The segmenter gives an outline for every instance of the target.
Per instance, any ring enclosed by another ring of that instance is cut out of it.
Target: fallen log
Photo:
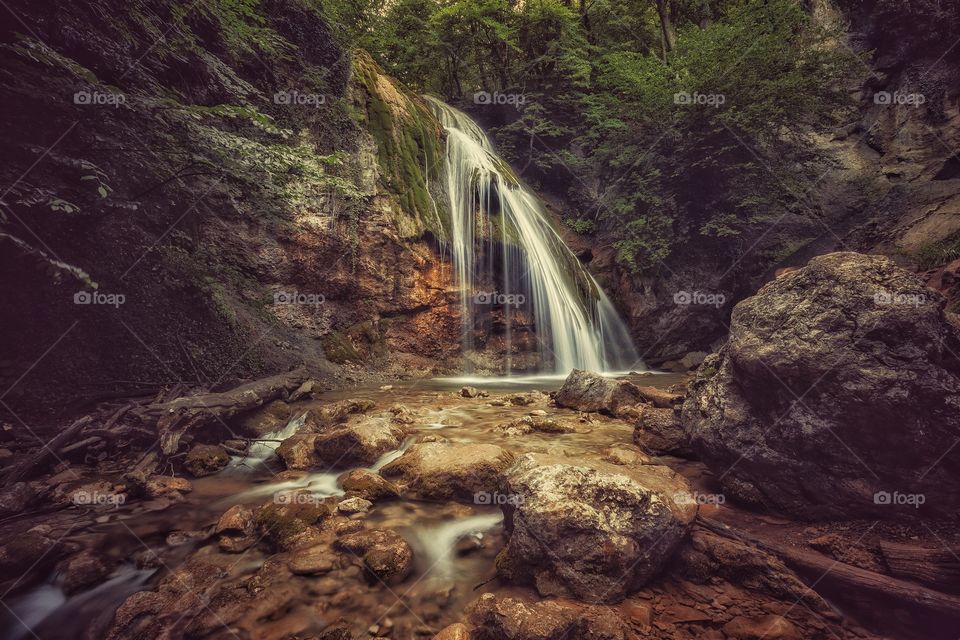
[[[3,477],[3,485],[9,485],[26,477],[35,469],[46,463],[50,457],[57,457],[58,453],[85,427],[93,421],[93,416],[84,416],[73,423],[40,448],[37,452],[23,461],[14,465]]]
[[[144,422],[156,424],[163,454],[169,456],[177,451],[181,437],[188,430],[201,428],[213,422],[226,424],[226,420],[248,411],[258,408],[273,400],[284,399],[308,380],[309,376],[303,367],[293,371],[244,384],[228,391],[179,397],[173,400],[158,402],[134,409],[132,413]]]
[[[909,607],[941,617],[960,620],[960,598],[896,578],[853,566],[833,559],[814,551],[790,547],[757,538],[751,535],[698,515],[697,524],[720,536],[727,536],[742,542],[755,545],[779,557],[791,568],[809,575],[818,576],[810,588],[812,589],[822,582],[828,581],[838,588],[863,599],[870,598],[887,598]]]
[[[934,548],[926,548],[889,542],[881,542],[880,546],[883,557],[892,575],[917,582],[935,588],[953,592],[960,590],[960,549],[951,549],[946,547]]]

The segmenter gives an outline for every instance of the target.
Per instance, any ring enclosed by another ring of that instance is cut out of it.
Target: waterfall
[[[537,370],[566,375],[573,367],[601,372],[643,367],[627,330],[608,298],[551,225],[540,200],[521,182],[505,161],[497,155],[483,130],[464,113],[430,96],[425,96],[447,132],[445,164],[446,191],[449,198],[449,242],[460,295],[464,354],[474,353],[474,332],[478,322],[496,310],[503,314],[506,359],[501,368],[508,374],[516,369],[512,360],[515,320],[532,322],[536,340]]]

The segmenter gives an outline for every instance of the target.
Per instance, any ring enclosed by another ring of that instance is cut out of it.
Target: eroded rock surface
[[[402,488],[421,498],[438,499],[455,498],[472,502],[478,492],[493,493],[499,486],[502,474],[512,463],[513,457],[508,451],[496,445],[446,442],[424,442],[411,446],[404,455],[384,467],[380,472],[385,476],[395,478]]]
[[[688,501],[674,501],[674,496],[689,492],[686,481],[667,468],[658,465],[622,466],[591,460],[572,460],[540,454],[526,454],[510,472],[504,490],[510,498],[503,507],[509,540],[497,563],[501,576],[515,582],[532,582],[542,595],[569,595],[588,602],[615,602],[650,579],[664,566],[696,516],[696,505]]]
[[[645,400],[637,386],[627,381],[608,378],[596,373],[575,369],[569,375],[560,390],[556,393],[554,400],[558,406],[589,412],[600,412],[615,416],[623,415],[631,408]]]
[[[891,516],[898,513],[953,512],[960,503],[960,451],[953,446],[960,434],[960,344],[955,328],[944,319],[944,299],[886,258],[846,252],[816,257],[808,265],[768,283],[756,295],[739,303],[732,314],[730,341],[701,365],[683,410],[683,421],[697,454],[722,478],[725,491],[743,500],[762,503],[801,517]]]

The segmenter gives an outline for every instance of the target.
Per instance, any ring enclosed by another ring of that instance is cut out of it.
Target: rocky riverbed
[[[881,572],[876,551],[879,539],[905,540],[918,531],[854,523],[807,525],[736,506],[720,492],[714,476],[699,462],[654,454],[635,425],[637,409],[653,410],[640,396],[630,406],[620,401],[639,387],[648,396],[683,398],[685,375],[654,375],[620,383],[586,376],[592,386],[555,392],[561,381],[539,381],[531,386],[462,387],[457,380],[418,382],[323,393],[290,404],[278,400],[243,420],[243,427],[267,432],[243,454],[216,455],[218,447],[191,454],[193,477],[155,475],[139,488],[115,461],[65,465],[55,475],[17,486],[30,493],[25,510],[4,520],[2,559],[9,606],[4,626],[7,639],[32,637],[28,627],[44,638],[433,638],[880,638],[859,625],[875,622],[820,596],[769,552],[694,524],[698,513],[718,527],[723,524]],[[568,406],[590,401],[598,411],[583,412]]]

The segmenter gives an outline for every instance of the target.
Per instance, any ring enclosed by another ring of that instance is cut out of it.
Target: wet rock
[[[340,476],[339,481],[341,487],[347,494],[356,496],[374,502],[380,500],[397,498],[401,495],[399,489],[393,484],[375,472],[363,469],[355,469]]]
[[[391,530],[368,530],[347,535],[338,539],[337,546],[361,558],[365,568],[377,578],[389,584],[401,583],[409,574],[413,567],[413,550],[403,537]]]
[[[709,354],[703,351],[693,351],[686,354],[680,361],[681,366],[687,371],[695,369],[704,361]]]
[[[434,636],[433,635],[433,640],[471,640],[469,629],[463,623],[456,623],[446,627]]]
[[[51,538],[44,532],[34,529],[18,534],[4,544],[0,546],[0,580],[4,583],[9,580],[24,582],[42,575],[60,558],[63,548],[59,541]],[[30,575],[24,575],[28,570]]]
[[[326,405],[312,412],[307,420],[308,428],[317,429],[341,423],[349,417],[354,415],[363,414],[374,408],[375,404],[372,400],[347,399]]]
[[[639,406],[638,411],[638,416],[633,436],[634,443],[654,455],[669,454],[683,457],[692,455],[688,434],[684,431],[680,418],[680,414],[672,408],[660,408],[649,406]]]
[[[16,514],[22,512],[28,505],[35,495],[34,491],[28,483],[22,482],[16,482],[0,490],[0,517],[4,517]]]
[[[736,617],[723,626],[723,631],[730,640],[800,640],[800,636],[795,626],[783,617],[775,615],[769,615],[758,618],[750,618],[743,616]]]
[[[277,548],[288,551],[318,544],[322,541],[323,536],[318,526],[332,513],[330,507],[316,496],[306,491],[293,491],[283,494],[276,502],[260,506],[255,515],[255,521],[262,536]]]
[[[589,412],[599,412],[615,416],[627,414],[636,405],[644,401],[637,386],[627,381],[608,378],[596,373],[575,369],[569,375],[561,388],[553,398],[558,406]]]
[[[234,505],[221,516],[215,528],[215,533],[219,538],[218,544],[221,550],[232,553],[237,553],[246,550],[256,542],[256,526],[253,511],[245,505]]]
[[[467,608],[468,621],[473,628],[469,637],[478,640],[554,640],[562,638],[580,638],[594,640],[626,640],[629,631],[621,620],[607,607],[583,605],[562,600],[540,601],[528,601],[511,597],[498,597],[491,593],[485,593]]]
[[[544,415],[530,415],[496,426],[493,432],[503,435],[509,436],[524,435],[535,432],[561,434],[573,433],[579,430],[578,425],[572,422],[554,417],[547,416],[544,411]]]
[[[258,438],[281,429],[289,422],[292,414],[292,408],[284,400],[275,400],[268,403],[258,410],[244,414],[238,420],[238,424],[242,433],[253,438]]]
[[[651,386],[638,386],[637,389],[643,399],[658,408],[672,408],[681,404],[684,399],[684,395],[669,390]]]
[[[187,479],[183,478],[168,476],[152,476],[146,480],[144,487],[144,491],[147,497],[152,498],[168,497],[175,498],[181,498],[182,494],[191,492],[193,488],[191,483]]]
[[[480,390],[475,387],[469,386],[464,386],[459,391],[459,396],[466,398],[471,398],[486,397],[489,395],[487,391]]]
[[[944,316],[944,299],[884,257],[837,252],[812,259],[809,265],[765,285],[756,295],[739,303],[733,310],[729,342],[700,366],[683,409],[683,421],[697,455],[723,478],[724,491],[743,500],[765,504],[803,518],[912,515],[927,512],[954,513],[960,505],[960,449],[952,448],[960,431],[960,339]]]
[[[380,472],[385,476],[398,478],[397,482],[404,491],[409,491],[421,498],[434,499],[457,499],[473,502],[476,493],[483,492],[494,492],[498,487],[502,473],[509,467],[514,457],[500,446],[486,444],[440,442],[414,444],[401,457],[385,466]]]
[[[384,454],[399,447],[406,434],[405,429],[394,423],[388,416],[363,416],[348,423],[322,432],[317,436],[314,446],[317,457],[322,465],[334,469],[371,465]]]
[[[336,556],[332,553],[327,545],[318,545],[307,549],[299,550],[288,562],[288,566],[291,572],[296,575],[315,575],[327,573],[335,567],[336,561]]]
[[[277,456],[281,459],[288,470],[307,470],[320,466],[320,460],[316,453],[316,446],[317,434],[311,433],[297,433],[283,441],[276,449]]]
[[[104,554],[89,549],[80,552],[60,563],[57,568],[64,591],[69,595],[102,582],[111,572],[112,568]]]
[[[347,515],[367,512],[371,508],[373,504],[371,501],[358,497],[354,497],[341,501],[337,506],[337,510],[342,513]]]
[[[185,468],[195,477],[203,477],[215,474],[224,468],[230,462],[230,456],[223,448],[217,445],[205,444],[198,444],[193,446],[187,454],[184,464]]]
[[[645,583],[663,567],[689,528],[696,514],[696,505],[686,501],[675,501],[674,496],[690,492],[685,480],[667,468],[659,465],[619,466],[600,461],[559,458],[542,454],[526,454],[508,475],[503,489],[511,499],[502,504],[509,541],[497,560],[498,573],[509,581],[533,584],[542,595],[569,595],[588,602],[616,602]]]
[[[653,464],[652,458],[635,445],[616,445],[618,446],[608,447],[601,452],[601,460],[616,465],[631,466],[635,466],[647,464]]]

